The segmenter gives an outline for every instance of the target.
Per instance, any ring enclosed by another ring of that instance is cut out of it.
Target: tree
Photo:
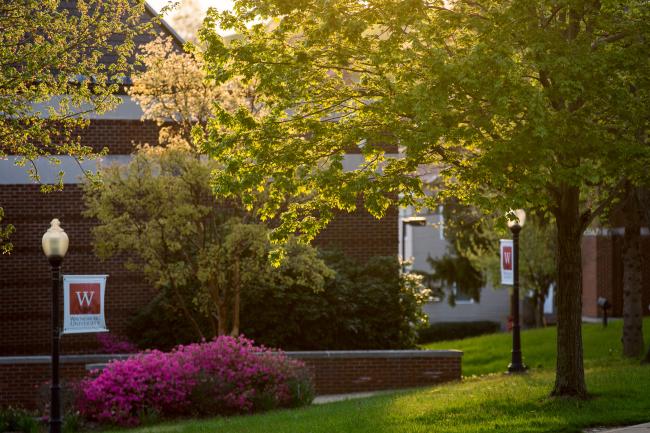
[[[246,105],[251,112],[256,113],[261,108],[256,105],[253,88],[249,86],[242,86],[239,80],[232,80],[226,84],[217,83],[207,75],[199,47],[188,47],[188,51],[178,51],[170,37],[159,37],[144,46],[139,58],[145,68],[133,74],[133,84],[128,90],[129,94],[143,108],[143,119],[154,120],[161,126],[159,141],[162,145],[187,148],[198,154],[199,151],[192,136],[194,125],[205,126],[213,116],[213,104],[217,101],[223,109],[233,112],[242,105]]]
[[[267,259],[269,249],[268,230],[262,225],[243,222],[242,213],[234,203],[217,202],[210,190],[210,172],[216,165],[199,160],[195,154],[180,149],[142,148],[127,166],[113,166],[102,170],[101,184],[87,183],[85,187],[86,215],[97,219],[100,223],[93,229],[95,250],[102,259],[124,253],[126,266],[130,269],[143,272],[148,282],[161,291],[166,307],[192,327],[194,340],[227,334],[240,335],[240,307],[242,291],[254,284],[279,278],[290,278],[289,272],[294,272],[294,278],[315,290],[322,289],[325,275],[330,271],[317,256],[313,248],[292,245],[288,246],[290,264],[285,266],[286,272],[272,269]],[[299,272],[295,271],[299,262],[303,267]]]
[[[643,284],[642,275],[643,263],[641,245],[641,230],[644,220],[643,210],[639,188],[635,187],[628,183],[625,196],[621,207],[624,214],[625,230],[623,242],[623,334],[622,339],[624,356],[637,358],[642,355],[644,350],[643,328]]]
[[[556,380],[552,395],[586,397],[581,330],[581,235],[588,225],[620,192],[625,176],[646,176],[650,147],[638,136],[639,126],[647,124],[650,69],[650,11],[645,0],[610,2],[579,0],[440,1],[428,0],[314,1],[238,0],[232,12],[210,11],[200,35],[206,46],[206,67],[221,81],[238,75],[257,82],[256,91],[269,112],[257,118],[242,109],[233,114],[220,111],[203,144],[225,167],[214,178],[214,191],[221,196],[249,196],[260,190],[268,191],[259,213],[266,218],[278,217],[281,223],[272,233],[277,241],[297,232],[307,241],[331,220],[336,210],[352,211],[360,199],[372,214],[380,218],[392,204],[417,205],[424,194],[415,170],[422,164],[440,165],[450,193],[483,209],[527,208],[551,212],[556,221],[558,280],[557,292],[558,324]],[[365,160],[354,170],[343,169],[344,154],[351,149],[360,149]],[[218,26],[241,33],[242,37],[226,44],[214,29]],[[396,158],[386,156],[396,145],[402,153]],[[288,196],[297,199],[287,206],[280,205]],[[276,20],[272,27],[259,23]]]
[[[12,250],[12,244],[9,239],[11,235],[15,230],[12,224],[9,224],[0,226],[0,249],[4,255],[8,253]],[[4,216],[4,212],[2,208],[0,208],[0,222]]]
[[[54,164],[58,164],[57,155],[70,155],[80,159],[92,157],[94,153],[90,147],[80,145],[75,134],[88,123],[81,115],[90,112],[103,112],[115,106],[118,100],[114,95],[130,68],[128,62],[133,50],[133,36],[147,29],[139,20],[144,8],[141,0],[78,0],[71,6],[52,0],[23,0],[0,3],[0,158],[10,155],[18,155],[17,164],[21,166],[30,164],[29,173],[35,182],[41,182],[34,161],[40,157],[47,158]],[[62,187],[64,172],[60,172],[58,185],[41,185],[44,191]],[[33,104],[43,104],[44,108],[38,108]],[[7,239],[5,230],[1,239]]]
[[[200,28],[205,16],[205,11],[197,0],[183,0],[170,12],[169,19],[170,23],[177,32],[187,41],[196,42],[198,29]]]
[[[640,212],[642,221],[644,221],[647,226],[650,226],[650,188],[644,186],[635,188],[636,197]],[[643,363],[650,363],[650,345],[643,360]],[[643,315],[641,312],[641,316]]]
[[[549,293],[549,288],[556,282],[557,274],[556,252],[557,248],[556,241],[555,226],[552,219],[547,216],[532,214],[527,220],[526,224],[521,233],[520,243],[521,253],[521,265],[520,270],[524,289],[531,290],[535,293],[535,321],[537,327],[545,326],[544,311],[544,305]]]

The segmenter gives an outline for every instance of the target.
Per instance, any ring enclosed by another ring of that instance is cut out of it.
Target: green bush
[[[401,349],[415,347],[417,330],[427,320],[420,308],[428,298],[427,292],[419,282],[419,277],[412,275],[401,275],[398,260],[392,257],[382,257],[374,258],[363,264],[359,263],[339,252],[321,252],[321,256],[335,275],[326,280],[324,291],[316,292],[306,284],[260,284],[242,294],[242,329],[245,335],[259,343],[288,350]],[[301,279],[295,276],[290,280],[298,283]]]
[[[247,278],[241,289],[242,304],[241,313],[241,333],[248,336],[250,333],[246,326],[254,317],[247,317],[250,313],[245,308],[246,300],[269,290],[278,291],[280,297],[283,293],[308,292],[313,296],[318,296],[323,293],[323,286],[334,276],[334,272],[328,268],[318,256],[317,249],[291,241],[286,246],[287,258],[279,268],[273,268],[267,258],[267,251],[256,260],[256,271],[246,270]],[[188,321],[185,314],[179,313],[177,305],[177,297],[167,289],[163,289],[151,303],[137,314],[128,326],[127,337],[141,348],[154,348],[168,350],[179,344],[186,344],[198,341],[193,326],[198,326],[204,335],[210,338],[214,337],[216,329],[206,315],[200,299],[187,298],[186,304],[192,313],[194,324]],[[259,340],[270,347],[270,340]],[[261,232],[268,248],[265,232]],[[294,323],[298,330],[301,324]],[[272,330],[274,326],[270,326],[268,330]]]
[[[7,432],[35,433],[39,432],[39,423],[34,414],[24,410],[10,407],[5,408],[0,408],[0,433]]]
[[[259,344],[290,350],[401,349],[414,347],[417,341],[417,330],[427,323],[421,308],[428,298],[428,292],[420,283],[420,276],[401,275],[398,261],[391,257],[378,257],[361,264],[339,252],[320,252],[320,257],[327,266],[321,269],[313,264],[323,263],[311,256],[308,247],[295,243],[287,245],[289,259],[271,271],[259,273],[257,279],[246,285],[241,294],[241,332]],[[173,308],[174,298],[163,291],[153,302],[136,316],[129,326],[128,337],[142,348],[157,348],[167,350],[178,344],[186,344],[196,340],[190,324]],[[199,314],[195,314],[196,322],[207,331],[209,323]],[[315,286],[320,277],[324,280]]]
[[[500,323],[489,321],[474,321],[472,322],[442,322],[432,324],[420,331],[418,337],[418,342],[421,344],[442,341],[463,339],[465,338],[487,334],[499,332],[501,329]]]

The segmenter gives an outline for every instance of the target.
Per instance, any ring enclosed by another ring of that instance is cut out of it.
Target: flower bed
[[[125,425],[138,425],[144,417],[166,418],[241,413],[308,404],[313,397],[312,386],[303,362],[289,359],[280,352],[262,347],[254,346],[252,341],[244,338],[219,337],[210,342],[177,347],[171,352],[147,351],[126,360],[110,362],[102,372],[96,372],[81,382],[78,388],[77,408],[86,419],[97,422]]]

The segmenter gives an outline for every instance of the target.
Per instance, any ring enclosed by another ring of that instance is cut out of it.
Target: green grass
[[[510,335],[493,335],[452,342],[430,344],[428,348],[457,348],[465,351],[464,368],[467,375],[486,374],[480,377],[469,377],[458,383],[293,410],[276,411],[260,415],[183,421],[144,427],[130,433],[189,433],[210,432],[221,433],[387,433],[436,432],[443,433],[484,432],[533,433],[579,432],[588,427],[625,425],[650,421],[650,366],[640,366],[638,362],[620,359],[621,323],[613,323],[607,330],[595,325],[585,325],[584,330],[586,376],[592,398],[585,401],[548,398],[554,378],[555,329],[524,331],[522,341],[526,360],[533,368],[529,374],[512,377],[501,374],[509,360]],[[644,329],[650,329],[650,320],[646,320]]]
[[[463,362],[463,375],[470,376],[505,371],[510,360],[512,343],[512,337],[510,333],[500,333],[461,340],[432,343],[422,346],[427,349],[457,349],[464,351]],[[610,362],[616,362],[621,359],[622,347],[620,340],[622,333],[622,321],[610,321],[608,328],[604,328],[599,324],[583,324],[583,339],[585,363],[586,368],[606,365]],[[552,327],[524,331],[521,335],[524,363],[535,369],[555,369],[556,339],[556,329]],[[644,327],[646,337],[650,337],[650,318],[645,318]]]

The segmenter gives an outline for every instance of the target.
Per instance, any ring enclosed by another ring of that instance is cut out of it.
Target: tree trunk
[[[650,188],[636,188],[636,196],[638,203],[640,207],[642,222],[646,227],[650,228]],[[650,364],[650,344],[647,351],[647,352],[642,362],[646,364]]]
[[[559,192],[558,207],[556,211],[557,243],[557,348],[556,379],[554,388],[552,392],[552,396],[569,396],[583,398],[587,396],[583,364],[583,347],[581,331],[582,319],[582,285],[581,236],[583,230],[579,206],[579,189],[571,186],[561,186]]]
[[[235,260],[234,275],[234,289],[233,316],[233,324],[231,332],[231,336],[235,337],[239,336],[240,332],[240,308],[241,300],[240,291],[241,293],[240,286],[241,286],[240,277],[239,260]]]
[[[217,305],[218,317],[218,335],[221,336],[228,334],[227,324],[228,326],[228,307],[225,302],[222,302]]]
[[[536,309],[535,319],[537,328],[545,327],[546,325],[544,317],[544,306],[545,298],[542,292],[538,290],[535,292],[536,306],[535,311]]]
[[[623,313],[624,317],[622,343],[624,357],[638,357],[642,355],[644,350],[644,345],[642,329],[643,323],[642,284],[642,260],[640,247],[641,237],[640,232],[642,219],[635,187],[628,185],[626,199],[623,207],[625,218],[625,230],[623,250]]]
[[[171,282],[171,289],[173,293],[184,316],[188,320],[196,334],[199,339],[200,340],[204,339],[204,335],[198,323],[194,318],[192,313],[187,306],[180,292],[177,288],[174,282],[174,279],[169,274],[169,278]]]

